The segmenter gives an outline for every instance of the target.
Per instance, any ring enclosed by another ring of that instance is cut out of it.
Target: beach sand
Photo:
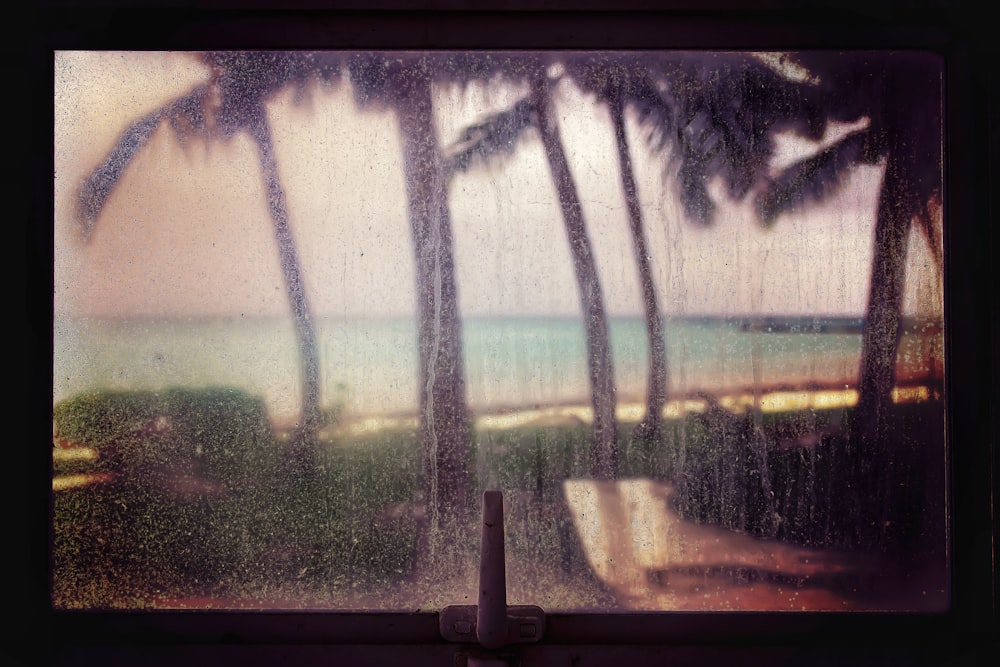
[[[796,389],[787,385],[772,386],[755,392],[747,388],[730,389],[713,395],[706,392],[697,392],[669,400],[663,406],[663,417],[677,418],[685,414],[703,412],[709,407],[711,401],[735,413],[743,413],[757,405],[764,413],[848,408],[857,404],[858,392],[852,387],[839,384]],[[473,413],[474,427],[477,431],[502,430],[532,425],[589,424],[593,419],[593,408],[586,403],[577,402],[565,404],[542,406],[496,406]],[[384,430],[415,430],[419,424],[418,416],[413,414],[399,414],[384,416],[347,416],[337,425],[324,429],[323,435],[337,437],[372,434]],[[892,398],[898,403],[922,402],[935,398],[935,389],[923,383],[895,387]],[[645,416],[646,406],[644,402],[628,400],[617,403],[616,416],[621,424],[637,423]],[[286,421],[274,424],[277,431],[288,431],[294,426]]]

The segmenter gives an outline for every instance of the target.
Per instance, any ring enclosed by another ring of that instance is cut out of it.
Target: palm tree
[[[564,57],[567,73],[581,89],[589,91],[607,104],[611,115],[644,305],[650,359],[646,414],[633,434],[639,438],[658,432],[668,387],[663,323],[654,288],[624,126],[625,106],[635,108],[640,126],[645,129],[648,148],[665,159],[665,175],[672,178],[687,218],[698,225],[711,225],[715,208],[706,188],[711,178],[722,177],[732,198],[743,198],[765,170],[774,149],[771,137],[776,130],[792,127],[812,137],[816,132],[817,112],[811,102],[756,59],[727,54],[676,53],[587,54]],[[768,98],[760,95],[761,89],[770,91]]]
[[[211,79],[135,122],[122,133],[115,146],[83,182],[78,198],[77,214],[85,238],[89,239],[107,200],[133,158],[146,144],[165,120],[171,126],[177,139],[182,142],[195,135],[207,140],[226,141],[239,132],[247,132],[257,147],[263,174],[268,207],[279,251],[281,268],[294,320],[301,368],[302,404],[297,428],[292,440],[292,452],[300,464],[312,461],[315,432],[321,423],[319,360],[314,319],[305,292],[297,250],[289,225],[284,193],[280,180],[264,103],[275,92],[293,83],[302,88],[311,80],[331,81],[339,75],[338,69],[330,63],[322,63],[310,54],[284,54],[265,52],[206,52],[198,55],[211,71]]]
[[[646,130],[647,147],[664,158],[664,174],[673,182],[686,217],[697,225],[710,225],[714,220],[715,205],[708,193],[708,182],[720,177],[730,197],[737,200],[746,196],[768,167],[774,149],[773,136],[780,129],[794,129],[813,138],[817,134],[820,116],[814,102],[760,61],[735,54],[707,54],[679,52],[597,56],[590,54],[567,59],[567,69],[579,86],[594,93],[608,105],[615,130],[624,189],[630,209],[635,199],[622,113],[626,104],[636,109],[640,126]],[[640,437],[657,426],[665,398],[666,362],[658,372],[656,354],[664,345],[644,247],[640,214],[636,203],[630,218],[646,308],[647,330],[650,340],[650,380],[646,414],[635,435]],[[765,506],[759,531],[773,536],[777,529],[775,506],[767,460],[767,446],[758,411],[743,436],[755,457]],[[658,373],[662,375],[663,385],[654,383]]]
[[[398,56],[372,53],[351,56],[349,68],[357,102],[362,106],[376,104],[388,106],[395,112],[403,145],[405,177],[416,270],[419,365],[418,375],[420,434],[424,472],[431,511],[431,535],[434,539],[442,530],[450,533],[464,524],[469,515],[471,495],[468,457],[471,434],[466,398],[461,325],[454,271],[453,244],[447,196],[447,174],[442,162],[433,116],[432,84],[445,70],[430,54]],[[438,540],[431,540],[432,551]]]
[[[617,476],[619,460],[616,415],[616,392],[608,326],[602,291],[593,254],[587,234],[578,193],[561,140],[558,125],[554,113],[548,77],[540,65],[530,78],[530,94],[537,116],[537,125],[558,196],[569,243],[577,282],[586,332],[588,367],[594,417],[592,424],[593,441],[592,472],[596,479],[613,479]]]
[[[671,63],[669,57],[651,58],[650,70],[657,78],[657,87],[672,113],[657,113],[663,127],[659,137],[675,163],[680,196],[686,212],[695,220],[710,221],[714,206],[705,186],[711,176],[721,176],[731,198],[739,200],[754,193],[764,224],[795,205],[828,196],[853,164],[886,164],[878,208],[873,263],[859,369],[859,402],[851,417],[844,468],[838,482],[845,484],[846,505],[855,519],[850,529],[861,544],[872,545],[887,537],[883,529],[898,495],[892,484],[893,453],[888,446],[888,423],[900,329],[900,311],[909,225],[916,218],[941,264],[933,214],[940,191],[940,67],[934,59],[914,54],[834,54],[814,52],[793,57],[813,76],[794,80],[755,56],[728,54],[687,56]],[[868,127],[847,135],[828,149],[775,175],[769,174],[774,136],[778,131],[789,131],[816,141],[824,136],[830,121],[854,122],[868,118]],[[761,471],[768,470],[764,445],[755,446]],[[765,501],[770,502],[769,477],[761,478]]]
[[[896,360],[901,330],[901,313],[907,246],[911,227],[915,221],[932,251],[940,274],[943,260],[935,211],[941,192],[941,67],[934,57],[912,54],[797,54],[793,57],[820,79],[813,93],[830,119],[849,122],[868,119],[868,125],[846,135],[816,156],[794,163],[772,178],[757,199],[764,220],[772,221],[783,212],[830,196],[854,165],[884,163],[884,174],[877,210],[873,259],[862,339],[862,349],[858,380],[859,398],[852,420],[851,441],[878,449],[884,444],[895,379]]]
[[[617,439],[616,394],[608,324],[602,291],[576,185],[569,167],[552,106],[552,95],[544,61],[527,56],[505,73],[510,77],[527,79],[529,93],[511,108],[492,115],[467,128],[450,150],[450,169],[460,171],[468,170],[475,163],[513,152],[530,127],[538,131],[556,190],[565,227],[580,299],[586,336],[588,374],[594,418],[591,426],[593,441],[591,472],[596,479],[613,479],[618,472],[619,452]]]
[[[783,211],[823,199],[835,191],[853,165],[884,163],[885,173],[878,202],[873,259],[858,378],[859,400],[851,420],[847,447],[856,453],[850,464],[869,499],[888,502],[888,425],[899,340],[905,260],[910,227],[915,220],[931,248],[940,272],[942,260],[935,220],[941,185],[941,94],[940,65],[932,56],[910,53],[866,53],[838,54],[813,52],[789,56],[811,75],[795,81],[764,66],[756,57],[725,55],[693,58],[652,68],[662,76],[660,88],[674,114],[658,113],[663,122],[662,143],[677,157],[679,190],[687,213],[697,220],[709,221],[714,206],[704,185],[710,175],[722,175],[731,197],[741,199],[753,191],[762,222],[771,225]],[[768,165],[774,133],[784,129],[816,141],[823,137],[831,120],[853,124],[867,119],[868,125],[848,133],[825,149],[772,175]]]
[[[666,397],[667,378],[662,321],[654,290],[624,128],[623,111],[626,103],[636,108],[651,151],[665,156],[666,175],[673,176],[686,216],[696,224],[711,225],[715,208],[705,185],[714,177],[722,177],[732,198],[744,197],[766,168],[774,147],[770,135],[779,127],[812,127],[814,115],[796,89],[758,61],[730,55],[678,53],[617,56],[563,54],[554,58],[581,89],[597,93],[610,107],[643,296],[650,347],[650,375],[645,418],[636,430],[638,437],[656,431]],[[582,227],[579,201],[561,147],[555,123],[543,124],[548,100],[547,80],[540,74],[530,79],[530,94],[509,109],[495,114],[468,128],[451,151],[452,169],[467,170],[475,161],[512,153],[527,128],[534,127],[541,133],[569,235],[588,334],[588,357],[595,419],[594,426],[595,457],[593,472],[596,477],[614,476],[618,457],[614,411],[614,388],[606,321],[588,240],[579,238]],[[761,99],[762,88],[780,94],[777,107],[771,108],[776,98]]]
[[[655,438],[661,429],[663,409],[667,398],[668,379],[663,317],[659,305],[653,280],[650,259],[626,133],[624,119],[625,103],[623,86],[620,80],[616,79],[608,92],[608,101],[614,128],[622,185],[625,197],[643,301],[649,353],[648,383],[645,415],[633,432],[635,438]]]
[[[667,399],[668,375],[663,318],[655,289],[651,264],[625,125],[625,108],[633,101],[640,105],[651,94],[656,95],[643,71],[641,60],[633,56],[620,57],[587,55],[582,57],[572,57],[565,60],[568,75],[581,89],[593,92],[607,104],[611,117],[622,185],[643,303],[649,361],[647,379],[646,406],[644,417],[632,432],[635,439],[656,438],[660,432],[664,406]]]
[[[867,546],[887,545],[892,536],[886,534],[900,489],[892,482],[895,453],[890,445],[890,415],[900,337],[907,248],[914,222],[932,251],[939,277],[944,269],[937,211],[941,195],[941,64],[932,56],[913,53],[796,54],[795,59],[820,80],[811,91],[831,120],[850,122],[869,121],[859,129],[848,133],[819,154],[793,164],[774,176],[756,198],[763,220],[772,221],[785,211],[823,199],[835,191],[855,164],[885,165],[876,214],[873,254],[863,331],[858,380],[858,401],[850,420],[847,442],[849,474],[857,481],[848,500],[861,516],[872,517],[857,524],[857,539]]]

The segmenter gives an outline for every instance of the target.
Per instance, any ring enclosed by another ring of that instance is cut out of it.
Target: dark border
[[[23,67],[31,100],[24,123],[30,146],[24,157],[32,175],[24,244],[12,246],[23,267],[14,280],[26,286],[24,344],[30,381],[29,405],[11,417],[27,423],[26,437],[16,441],[6,508],[15,532],[25,546],[6,567],[16,595],[7,599],[15,617],[4,628],[4,644],[24,664],[135,664],[177,664],[177,660],[238,660],[243,664],[295,664],[354,656],[359,664],[412,659],[415,664],[435,664],[458,649],[440,645],[436,614],[376,614],[247,612],[55,613],[48,607],[48,514],[38,506],[46,498],[51,474],[46,435],[51,427],[52,163],[52,50],[57,49],[337,48],[641,49],[646,48],[924,48],[939,52],[946,62],[946,296],[948,435],[950,441],[952,608],[943,614],[729,613],[551,614],[544,642],[522,653],[522,663],[561,664],[590,655],[613,662],[671,656],[682,661],[812,663],[825,661],[939,663],[967,656],[992,656],[996,647],[995,494],[996,465],[992,445],[998,419],[989,399],[996,383],[992,258],[996,143],[994,48],[973,12],[955,12],[945,0],[898,2],[576,2],[541,10],[510,1],[503,8],[461,11],[451,2],[400,2],[338,3],[300,2],[280,11],[255,3],[205,2],[190,8],[168,0],[131,7],[54,0],[40,3],[17,38],[26,38]]]

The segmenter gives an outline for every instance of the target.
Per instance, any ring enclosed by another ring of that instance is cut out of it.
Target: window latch
[[[545,623],[545,612],[536,605],[507,605],[506,588],[503,496],[500,491],[486,490],[483,497],[483,514],[478,605],[450,605],[441,610],[439,617],[440,631],[443,638],[448,641],[466,643],[477,643],[488,649],[495,649],[514,644],[538,642],[543,635]]]

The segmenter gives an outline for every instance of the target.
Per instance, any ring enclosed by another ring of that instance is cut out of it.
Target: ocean
[[[57,319],[54,325],[53,402],[96,389],[155,390],[171,387],[233,386],[262,397],[273,420],[288,420],[296,415],[300,399],[298,364],[292,321],[283,318],[255,319],[236,317],[191,319]],[[837,317],[669,317],[665,324],[669,389],[676,396],[702,391],[716,393],[753,387],[850,385],[856,380],[861,344],[860,319]],[[584,328],[578,317],[469,317],[462,319],[468,406],[478,414],[548,405],[588,403]],[[317,320],[323,405],[341,404],[346,417],[396,415],[416,412],[417,386],[416,324],[412,318],[339,319],[330,317]],[[648,363],[646,331],[642,317],[612,317],[609,322],[619,403],[644,401]],[[899,353],[899,376],[918,378],[941,374],[941,330],[931,322],[909,320]]]

